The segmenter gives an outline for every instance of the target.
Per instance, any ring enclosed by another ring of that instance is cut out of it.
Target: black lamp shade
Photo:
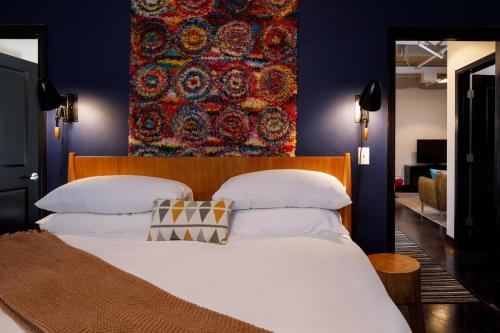
[[[38,103],[41,111],[49,111],[55,109],[59,107],[63,104],[63,98],[51,82],[47,80],[39,80],[37,83],[37,91]]]
[[[382,92],[381,84],[379,80],[373,79],[368,83],[363,92],[360,98],[359,104],[362,109],[373,112],[380,110],[381,106]]]

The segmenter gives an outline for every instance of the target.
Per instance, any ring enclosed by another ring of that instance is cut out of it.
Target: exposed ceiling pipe
[[[437,51],[427,45],[427,42],[423,41],[419,41],[418,44],[419,47],[425,50],[430,53],[436,57],[437,57],[440,59],[444,59],[444,55],[442,52],[442,50],[438,51]],[[432,45],[434,44],[430,43],[428,44]],[[446,47],[445,51],[447,49]]]
[[[433,56],[432,56],[417,66],[418,69],[420,69],[430,62],[434,60],[434,59],[438,57],[435,55]]]
[[[433,55],[433,56],[423,62],[417,66],[417,68],[421,68],[423,67],[430,62],[436,58],[438,58],[438,56],[437,55]],[[447,47],[446,47],[439,51],[444,57],[444,56],[447,51]],[[441,59],[443,59],[442,57]]]

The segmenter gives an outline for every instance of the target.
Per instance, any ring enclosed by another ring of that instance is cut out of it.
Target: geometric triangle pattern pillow
[[[154,202],[152,221],[147,241],[173,241],[178,240],[195,241],[219,244],[225,244],[227,240],[232,201],[221,200],[217,201],[195,201],[173,200],[165,200],[159,199]]]

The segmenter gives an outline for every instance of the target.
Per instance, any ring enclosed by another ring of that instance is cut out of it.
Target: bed
[[[94,237],[61,233],[56,235],[69,245],[85,251],[172,294],[190,302],[275,332],[369,332],[406,333],[411,331],[402,315],[390,299],[377,275],[363,252],[348,236],[329,233],[325,233],[303,237],[230,237],[228,245],[222,246],[193,242],[147,242],[136,239]],[[127,174],[146,175],[182,181],[190,186],[198,200],[208,200],[221,184],[232,176],[254,171],[272,169],[301,169],[325,172],[335,176],[346,186],[347,192],[351,193],[350,155],[335,157],[254,157],[208,158],[98,157],[69,155],[68,181],[94,176]],[[4,313],[0,311],[0,332],[23,332],[20,328]],[[350,233],[352,229],[351,206],[339,210],[344,226]]]

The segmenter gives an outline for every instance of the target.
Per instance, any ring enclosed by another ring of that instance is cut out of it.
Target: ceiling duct
[[[434,70],[430,70],[424,69],[421,75],[421,82],[424,83],[433,83],[437,82],[438,78],[438,72]]]

